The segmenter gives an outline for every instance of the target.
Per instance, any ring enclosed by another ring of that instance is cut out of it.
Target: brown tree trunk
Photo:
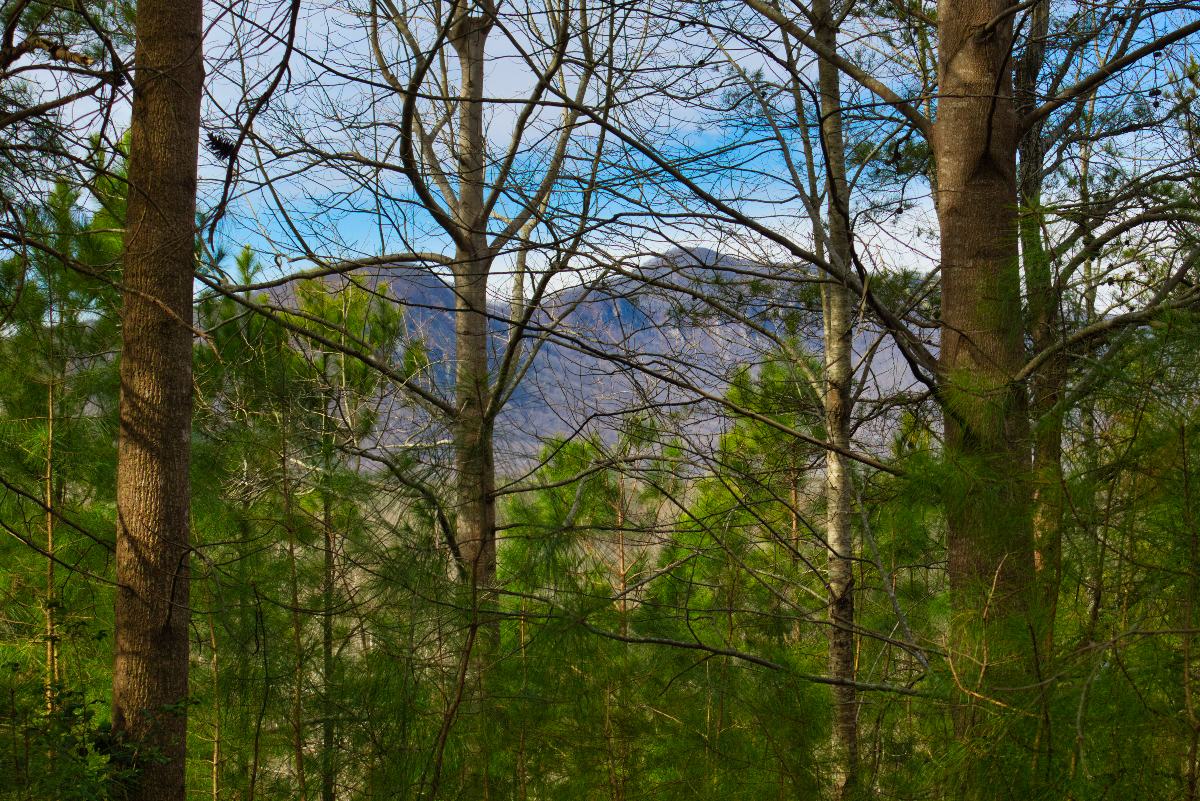
[[[201,0],[139,0],[136,19],[137,42],[129,167],[129,194],[125,240],[117,505],[115,645],[112,720],[114,733],[134,751],[138,775],[126,793],[129,799],[183,799],[185,794],[186,702],[188,689],[189,511],[189,464],[192,397],[192,296],[199,118],[203,78]]]
[[[1012,381],[1024,360],[1018,245],[1016,162],[1019,134],[1011,76],[1012,17],[1009,0],[946,0],[939,5],[939,104],[933,144],[938,176],[937,203],[941,232],[942,318],[940,351],[941,397],[945,420],[946,456],[956,472],[957,486],[947,488],[946,505],[953,618],[949,654],[961,695],[955,723],[960,736],[970,739],[989,731],[990,711],[1015,702],[1010,688],[1030,685],[1032,641],[1029,625],[1034,574],[1028,404],[1023,386]],[[985,764],[968,766],[962,777],[969,791],[986,795]]]
[[[490,18],[470,14],[465,2],[455,10],[452,43],[458,56],[462,75],[459,121],[459,202],[456,211],[460,234],[454,271],[456,298],[456,402],[455,441],[458,488],[457,541],[475,594],[486,593],[494,581],[496,566],[493,446],[489,402],[487,287],[492,258],[488,241],[486,211],[484,207],[486,143],[483,113],[484,49],[491,26]]]
[[[456,384],[457,416],[454,427],[457,479],[457,498],[456,537],[473,592],[484,598],[494,583],[496,571],[496,532],[492,427],[487,408],[489,388],[486,304],[487,267],[483,266],[456,278],[457,303],[456,326],[457,364]],[[470,259],[464,253],[459,258]]]
[[[852,372],[852,298],[846,286],[826,280],[822,293],[825,351],[825,382],[823,402],[827,436],[842,452],[826,450],[826,540],[830,552],[829,567],[830,613],[831,622],[830,667],[832,676],[853,683],[856,665],[853,583],[854,549],[851,521],[850,465],[843,453],[849,452]],[[849,195],[845,163],[845,151],[840,96],[840,72],[827,58],[818,60],[821,124],[826,162],[826,193],[828,204],[827,256],[839,270],[851,272],[852,247],[848,212]],[[857,709],[856,693],[852,684],[835,685],[834,739],[841,782],[839,798],[854,798],[859,783]],[[827,51],[837,51],[837,29],[828,0],[816,0],[813,5],[814,35]]]

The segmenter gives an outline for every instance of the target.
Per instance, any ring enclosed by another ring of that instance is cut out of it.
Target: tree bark
[[[201,0],[141,0],[137,5],[134,95],[129,166],[129,192],[125,241],[117,496],[117,584],[112,720],[114,733],[131,748],[139,774],[127,791],[128,799],[164,801],[184,798],[188,677],[189,557],[189,465],[192,398],[192,296],[200,99],[203,81]]]
[[[825,379],[823,403],[827,436],[842,451],[826,450],[826,537],[828,546],[831,635],[829,656],[831,675],[847,682],[835,687],[834,739],[841,782],[839,798],[854,798],[859,782],[859,758],[856,693],[853,686],[856,664],[853,585],[854,549],[851,519],[850,465],[843,454],[850,449],[851,384],[852,380],[852,298],[848,288],[829,279],[822,285]],[[840,104],[840,71],[829,59],[818,60],[821,124],[826,164],[826,192],[828,212],[827,256],[841,271],[853,270],[842,114]],[[814,35],[827,51],[837,50],[837,26],[828,0],[816,0],[813,5]]]
[[[988,732],[991,710],[1017,702],[1009,688],[1031,685],[1031,634],[1029,627],[1034,572],[1028,404],[1023,386],[1011,380],[1024,362],[1018,243],[1016,160],[1020,132],[1014,103],[1011,58],[1013,17],[1009,0],[943,0],[939,8],[939,105],[933,140],[938,179],[937,208],[941,229],[942,319],[939,364],[945,427],[945,451],[957,483],[945,492],[953,620],[949,652],[955,679],[962,691],[954,722],[959,735],[969,741]],[[988,767],[981,763],[963,771],[964,797],[987,797]]]

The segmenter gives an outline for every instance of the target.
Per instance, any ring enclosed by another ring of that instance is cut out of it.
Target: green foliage
[[[726,397],[735,409],[707,454],[644,414],[623,422],[622,436],[583,435],[545,442],[536,470],[502,478],[498,590],[485,606],[462,581],[446,535],[454,520],[450,449],[420,403],[399,396],[394,382],[423,381],[433,359],[377,276],[359,274],[262,293],[204,294],[197,317],[194,461],[189,793],[196,799],[316,799],[329,776],[340,799],[702,799],[825,798],[834,788],[826,573],[824,451],[790,432],[824,440],[820,360],[808,354],[797,312],[781,349],[733,375]],[[945,509],[983,483],[1005,480],[970,452],[947,457],[925,405],[877,406],[883,436],[865,428],[856,440],[895,473],[853,466],[858,719],[871,797],[919,800],[970,797],[1077,800],[1184,797],[1197,768],[1196,635],[1200,627],[1200,426],[1197,407],[1199,330],[1194,314],[1179,310],[1089,355],[1098,376],[1065,415],[1061,575],[1054,611],[1055,638],[1037,666],[1042,678],[1013,704],[989,699],[969,741],[957,740],[965,671],[945,657],[966,650],[948,582]],[[124,201],[120,179],[98,169],[86,196],[62,184],[24,219],[30,246],[0,262],[0,559],[0,776],[0,799],[115,799],[135,776],[131,755],[109,734],[107,700],[111,677],[117,306]],[[901,274],[872,280],[885,303],[908,296],[917,277]],[[248,248],[229,270],[244,284],[266,276]],[[949,397],[950,411],[973,411],[981,384]],[[1007,509],[986,508],[1003,534]],[[355,353],[393,367],[387,378]]]
[[[0,771],[17,779],[0,791],[0,798],[104,798],[108,780],[120,777],[100,732],[107,710],[112,595],[107,584],[111,557],[117,379],[113,354],[117,337],[116,293],[110,281],[121,249],[112,209],[85,212],[80,194],[61,183],[42,206],[26,216],[31,246],[0,263],[0,297],[5,298],[3,335],[0,339],[0,525],[0,557],[7,568],[0,575],[0,694]],[[115,183],[98,178],[92,201],[114,190]]]

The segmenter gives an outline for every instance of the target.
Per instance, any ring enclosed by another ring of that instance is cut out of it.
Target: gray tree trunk
[[[945,450],[959,484],[946,492],[950,582],[953,615],[948,653],[961,694],[954,724],[972,754],[985,753],[969,744],[974,737],[996,737],[990,719],[1000,704],[1021,705],[1016,688],[1032,685],[1032,641],[1029,623],[1033,602],[1034,558],[1028,404],[1024,386],[1011,380],[1025,360],[1018,246],[1016,165],[1019,131],[1013,93],[1011,54],[1013,34],[1009,0],[945,0],[939,7],[939,104],[933,139],[936,168],[942,280],[940,390],[945,423]],[[962,770],[963,797],[990,798],[989,781],[1004,780],[979,758]],[[1001,754],[1005,746],[993,743],[986,753]]]
[[[854,551],[851,510],[850,464],[842,452],[826,450],[826,540],[830,552],[829,577],[831,633],[830,648],[831,676],[852,683],[855,677],[856,649],[854,630]],[[850,450],[853,300],[848,287],[826,279],[822,293],[825,349],[824,413],[828,439],[845,452]],[[827,257],[842,271],[851,271],[852,246],[848,212],[849,195],[845,163],[845,150],[840,94],[840,71],[829,60],[818,60],[821,124],[826,160],[826,191],[828,211]],[[841,781],[840,798],[854,797],[859,781],[858,756],[857,702],[852,684],[835,686],[834,738]],[[816,39],[829,51],[837,50],[837,26],[828,0],[818,0],[812,5]]]

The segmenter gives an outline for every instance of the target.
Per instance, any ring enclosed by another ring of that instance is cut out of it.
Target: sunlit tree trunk
[[[826,539],[830,553],[829,568],[830,616],[831,620],[830,667],[832,677],[853,683],[855,675],[855,653],[853,580],[854,550],[851,516],[850,466],[844,453],[850,451],[850,434],[852,366],[852,297],[848,288],[829,279],[822,286],[825,375],[823,403],[827,436],[842,452],[827,449],[825,459],[827,516]],[[826,160],[827,256],[841,271],[853,270],[848,209],[849,197],[841,106],[840,71],[828,59],[818,60],[821,124]],[[857,708],[854,686],[848,683],[834,687],[835,706],[834,735],[841,781],[840,798],[854,797],[859,782]],[[814,34],[827,51],[837,51],[837,25],[828,0],[816,0],[813,6]]]
[[[139,774],[127,794],[131,800],[185,798],[186,702],[188,689],[189,555],[189,467],[192,397],[192,295],[200,102],[203,82],[201,0],[141,0],[137,6],[134,92],[128,172],[129,192],[125,237],[117,501],[115,645],[112,720],[114,733],[137,751]]]
[[[208,600],[210,607],[208,618],[210,657],[209,662],[212,692],[211,706],[212,724],[212,740],[210,780],[211,801],[220,801],[220,779],[223,751],[221,719],[222,714],[218,643],[213,609],[217,604],[216,594],[211,594]]]

